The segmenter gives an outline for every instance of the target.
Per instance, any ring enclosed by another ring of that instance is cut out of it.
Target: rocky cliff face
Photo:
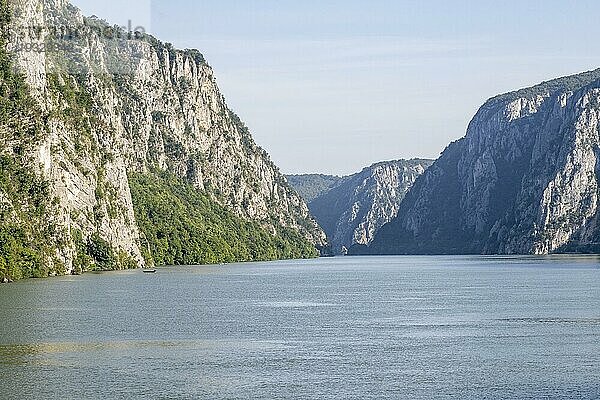
[[[291,228],[318,247],[325,246],[325,235],[310,217],[306,204],[289,186],[264,150],[255,144],[247,128],[228,107],[218,88],[213,71],[199,52],[191,50],[180,51],[147,35],[113,29],[100,20],[84,18],[78,9],[63,0],[10,0],[9,4],[12,15],[7,31],[7,48],[13,55],[13,62],[24,75],[32,96],[41,111],[44,126],[42,139],[28,149],[34,159],[33,164],[50,184],[51,195],[57,202],[56,221],[68,239],[58,258],[70,272],[77,247],[71,238],[80,233],[86,238],[96,232],[116,250],[124,253],[142,265],[140,234],[136,225],[128,181],[128,172],[147,172],[165,170],[184,178],[244,219],[256,221],[275,234],[280,227]],[[3,153],[14,152],[14,144],[4,140]]]
[[[360,172],[343,178],[331,177],[324,182],[332,182],[332,187],[322,189],[322,192],[309,202],[309,208],[328,236],[334,253],[343,255],[350,246],[357,244],[365,245],[370,243],[378,230],[386,223],[395,217],[404,197],[415,181],[431,164],[432,160],[413,159],[415,160],[401,160],[378,163],[364,169]],[[313,188],[324,181],[322,176],[307,175],[302,178],[298,176],[289,178],[291,183],[302,193],[308,187]]]
[[[484,104],[473,119],[464,138],[451,144],[419,180],[401,205],[397,218],[380,231],[370,248],[354,248],[353,253],[401,254],[410,253],[460,253],[543,254],[565,251],[598,251],[600,239],[598,206],[600,86],[600,70],[546,82],[537,86],[493,98]]]

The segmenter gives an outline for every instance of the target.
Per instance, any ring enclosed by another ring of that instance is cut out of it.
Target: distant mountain
[[[433,161],[421,159],[401,160],[378,163],[364,169],[360,172],[343,178],[321,175],[288,176],[289,183],[309,202],[310,211],[327,234],[334,253],[339,254],[354,244],[369,244],[379,228],[395,217],[402,200],[417,178],[429,167]]]
[[[318,174],[307,174],[305,175],[287,175],[288,182],[307,203],[309,203],[339,183],[343,178],[337,176]]]
[[[471,121],[465,137],[449,145],[440,157],[416,183],[401,205],[396,218],[379,231],[370,247],[355,246],[351,254],[463,254],[467,253],[502,254],[544,254],[556,252],[598,252],[600,248],[600,138],[600,69],[554,80],[529,88],[495,97],[486,102]]]

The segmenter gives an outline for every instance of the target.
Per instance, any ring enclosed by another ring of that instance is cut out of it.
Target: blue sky
[[[215,70],[219,84],[229,104],[249,126],[257,142],[266,149],[283,172],[348,174],[374,162],[396,158],[437,157],[449,142],[463,136],[469,121],[480,105],[489,97],[556,77],[600,67],[600,2],[586,0],[570,1],[355,1],[220,0],[216,1],[179,0],[135,0],[123,1],[73,0],[88,15],[95,14],[112,22],[124,25],[130,20],[145,27],[156,36],[181,48],[198,48]]]

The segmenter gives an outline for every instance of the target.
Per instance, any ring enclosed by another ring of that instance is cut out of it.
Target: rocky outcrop
[[[96,19],[84,18],[79,10],[64,0],[11,0],[12,19],[8,31],[8,49],[13,55],[13,62],[24,75],[32,96],[44,116],[44,138],[31,149],[42,176],[48,181],[57,204],[57,222],[68,239],[57,255],[66,272],[71,272],[77,247],[72,238],[81,232],[84,239],[96,232],[116,250],[134,259],[139,266],[144,264],[140,249],[140,234],[136,225],[128,181],[128,172],[168,171],[187,180],[242,218],[258,222],[275,235],[280,227],[291,228],[319,248],[326,245],[325,235],[311,217],[304,201],[289,186],[266,152],[255,144],[247,128],[228,107],[217,85],[214,73],[201,54],[194,50],[177,50],[141,32],[126,32]],[[3,143],[3,152],[11,152],[11,143]]]
[[[598,203],[600,90],[600,69],[543,83],[537,86],[492,98],[483,105],[470,123],[465,137],[449,145],[440,157],[416,183],[402,204],[396,218],[382,228],[369,248],[357,247],[351,251],[355,254],[436,254],[442,253],[525,254],[543,254],[567,251],[598,251],[600,239]]]
[[[360,172],[343,178],[309,175],[303,176],[294,176],[288,179],[302,193],[308,188],[318,187],[322,182],[333,182],[332,187],[325,189],[308,204],[311,212],[325,231],[331,243],[333,252],[337,254],[344,254],[349,247],[356,244],[366,245],[370,243],[378,230],[386,223],[395,217],[404,197],[415,181],[429,166],[434,161],[419,159],[401,160],[378,163],[364,169]]]

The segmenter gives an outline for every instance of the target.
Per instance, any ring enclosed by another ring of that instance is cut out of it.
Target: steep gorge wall
[[[297,186],[298,192],[308,192],[312,197],[315,188],[321,187],[323,192],[310,200],[309,208],[328,236],[334,253],[343,254],[353,245],[358,244],[367,245],[371,242],[380,228],[395,217],[405,196],[416,180],[431,164],[433,160],[414,159],[381,162],[370,166],[355,174],[341,178],[316,175],[293,176],[290,181]],[[329,182],[330,187],[322,185]]]
[[[72,238],[79,232],[87,239],[96,231],[102,239],[140,265],[144,264],[140,249],[143,241],[136,225],[128,179],[128,172],[150,173],[155,170],[165,170],[185,179],[242,218],[258,222],[274,235],[283,227],[290,228],[317,247],[326,246],[325,235],[310,216],[306,204],[291,188],[264,151],[256,145],[244,124],[228,107],[218,88],[213,71],[199,52],[192,50],[180,51],[147,35],[129,36],[116,29],[109,35],[110,28],[102,21],[83,17],[77,8],[62,0],[9,0],[12,16],[8,31],[8,48],[19,71],[23,73],[33,98],[43,114],[44,136],[30,151],[40,167],[40,173],[50,184],[52,197],[57,199],[56,218],[68,243],[60,249],[58,258],[70,272],[78,249]],[[71,38],[56,34],[56,28],[66,28],[72,33]],[[10,151],[10,144],[5,142],[3,151]]]
[[[397,218],[382,228],[370,248],[355,248],[352,253],[397,254],[479,253],[490,254],[543,254],[566,251],[598,251],[600,239],[598,204],[599,163],[600,69],[543,83],[534,87],[495,97],[484,104],[473,119],[464,138],[449,145],[442,155],[417,182],[400,207]]]

